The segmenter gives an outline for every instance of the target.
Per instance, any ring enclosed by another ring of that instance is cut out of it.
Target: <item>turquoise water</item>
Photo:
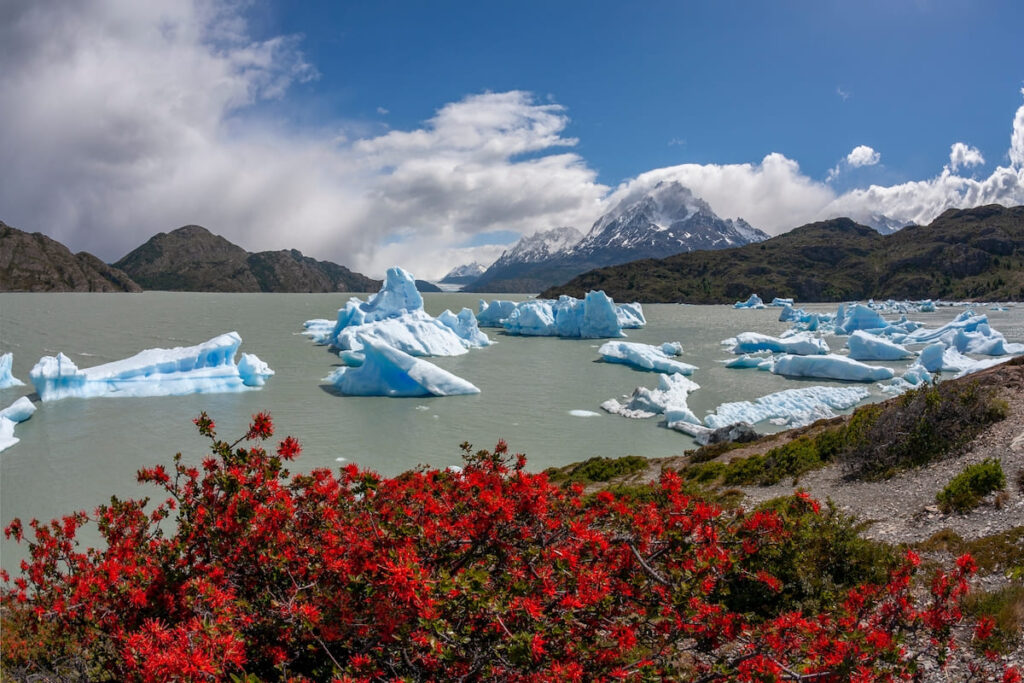
[[[629,393],[638,385],[656,386],[656,376],[597,361],[600,341],[510,337],[486,329],[497,344],[458,357],[431,359],[440,366],[476,384],[480,395],[424,399],[338,397],[323,390],[321,381],[337,364],[337,358],[301,335],[303,320],[332,317],[349,295],[151,293],[135,294],[0,294],[0,352],[13,351],[15,376],[27,382],[29,370],[41,356],[64,352],[82,368],[126,357],[146,348],[191,345],[233,329],[243,337],[242,351],[257,354],[277,372],[263,389],[246,393],[136,399],[69,399],[39,404],[35,416],[15,429],[22,442],[0,454],[0,517],[4,526],[14,517],[48,519],[78,509],[90,510],[113,495],[140,497],[155,492],[135,484],[135,473],[140,467],[169,462],[176,451],[197,463],[204,454],[205,442],[195,434],[191,419],[205,409],[226,438],[239,435],[254,412],[270,411],[280,437],[291,433],[303,443],[303,452],[293,470],[355,462],[389,476],[420,464],[443,466],[460,463],[459,444],[467,440],[477,448],[490,447],[502,437],[514,451],[527,453],[532,470],[598,456],[641,455],[651,457],[674,455],[694,446],[690,437],[659,427],[656,420],[630,420],[600,412],[600,402]],[[748,399],[806,383],[751,370],[727,370],[715,361],[728,358],[719,341],[748,329],[778,335],[789,325],[777,322],[778,309],[748,311],[722,306],[664,305],[645,305],[648,327],[629,331],[629,340],[655,344],[679,340],[685,349],[681,360],[701,368],[692,377],[702,388],[690,396],[690,406],[699,416],[722,402]],[[1003,312],[988,312],[992,325],[1013,341],[1024,341],[1024,305]],[[446,293],[424,295],[428,312],[476,306],[477,295]],[[911,316],[931,326],[947,322],[963,309],[941,307],[937,313]],[[4,540],[2,565],[10,569],[21,555],[16,546]],[[0,391],[0,407],[32,391],[29,386]],[[569,415],[573,409],[602,413],[589,418]],[[826,338],[833,350],[842,348],[842,339]],[[834,311],[835,305],[821,305],[813,310]]]

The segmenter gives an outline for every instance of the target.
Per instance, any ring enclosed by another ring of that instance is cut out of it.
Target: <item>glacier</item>
[[[363,363],[357,367],[343,367],[331,373],[325,380],[344,395],[359,396],[416,397],[429,396],[448,396],[480,393],[479,389],[469,382],[427,361],[403,352],[375,339],[363,339]]]
[[[307,320],[304,324],[304,333],[316,343],[330,346],[339,351],[361,351],[365,340],[375,340],[414,356],[450,356],[464,354],[471,348],[486,346],[492,342],[480,331],[475,317],[470,309],[463,309],[457,316],[448,310],[436,319],[425,312],[422,297],[416,288],[413,276],[402,268],[392,267],[387,272],[381,290],[365,301],[353,296],[339,312],[333,323],[324,319]]]
[[[855,330],[847,340],[847,346],[849,350],[849,358],[860,361],[889,361],[900,360],[914,356],[913,352],[900,345],[879,336],[868,333],[862,330]]]
[[[744,302],[738,301],[734,304],[734,308],[739,309],[762,309],[766,307],[763,301],[756,293],[752,293],[748,299]]]
[[[852,407],[870,395],[869,390],[859,387],[836,387],[814,386],[780,391],[749,401],[723,403],[703,419],[704,426],[715,429],[744,421],[752,425],[768,420],[790,427],[804,426],[819,419],[835,417],[833,410],[844,410]]]
[[[36,407],[28,397],[22,396],[6,408],[0,410],[0,452],[19,442],[18,438],[14,436],[14,425],[30,418],[36,410]]]
[[[659,414],[664,415],[668,428],[674,428],[677,423],[686,423],[700,425],[700,421],[687,405],[687,395],[699,389],[699,385],[681,374],[658,374],[658,388],[637,387],[624,404],[615,399],[610,399],[602,403],[600,407],[607,412],[629,418],[640,419],[652,417]]]
[[[3,389],[16,386],[23,386],[24,382],[12,376],[13,352],[8,352],[0,355],[0,389]]]
[[[698,367],[669,358],[662,347],[630,342],[613,341],[605,343],[597,350],[606,362],[625,364],[638,369],[670,374],[677,373],[690,376]]]
[[[815,355],[826,354],[830,351],[825,341],[808,332],[802,332],[790,335],[784,338],[770,336],[754,332],[744,332],[733,338],[723,340],[722,344],[731,347],[731,351],[735,354],[746,354],[767,351],[800,355]]]
[[[42,357],[30,371],[30,379],[43,402],[72,397],[143,397],[243,391],[262,386],[274,372],[262,361],[252,354],[243,354],[242,362],[236,364],[234,359],[242,340],[237,332],[229,332],[194,346],[168,349],[156,348],[145,350],[129,358],[79,370],[72,360],[63,354]]]
[[[784,355],[777,358],[771,371],[775,374],[791,377],[806,377],[847,381],[874,382],[890,379],[894,376],[893,370],[887,367],[868,365],[842,355],[829,354],[810,356]]]

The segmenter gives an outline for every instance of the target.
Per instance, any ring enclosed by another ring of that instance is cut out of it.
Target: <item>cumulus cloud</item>
[[[869,146],[865,145],[859,145],[852,150],[846,157],[846,162],[852,167],[872,166],[878,164],[881,157],[880,153]]]
[[[949,170],[955,171],[962,167],[970,167],[986,163],[979,149],[971,147],[961,142],[957,142],[951,145]]]

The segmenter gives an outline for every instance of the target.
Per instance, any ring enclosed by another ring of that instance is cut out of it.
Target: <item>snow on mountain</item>
[[[546,261],[561,253],[565,253],[584,237],[580,231],[572,227],[559,227],[524,237],[511,249],[505,251],[492,267],[541,262]]]
[[[477,262],[461,265],[454,268],[445,275],[439,282],[445,284],[466,284],[475,280],[487,270],[487,266]]]

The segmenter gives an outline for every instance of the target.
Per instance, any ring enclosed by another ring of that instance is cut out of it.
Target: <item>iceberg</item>
[[[64,353],[42,357],[30,371],[30,379],[42,401],[50,401],[70,397],[143,397],[243,391],[262,386],[274,372],[262,361],[252,354],[244,354],[241,363],[237,364],[234,359],[242,340],[237,332],[228,332],[196,346],[167,349],[157,348],[145,350],[129,358],[80,370]]]
[[[765,306],[761,298],[756,293],[752,293],[748,299],[744,302],[737,301],[734,305],[734,308],[739,309],[763,309]]]
[[[9,352],[0,355],[0,389],[3,389],[16,386],[23,386],[25,383],[12,376],[13,353]]]
[[[29,419],[37,408],[28,397],[22,396],[6,408],[0,411],[0,452],[19,442],[18,438],[14,436],[14,425]]]
[[[1008,343],[1003,334],[989,327],[987,315],[976,315],[969,309],[960,314],[952,321],[938,328],[922,328],[911,331],[903,338],[903,343],[925,343],[935,341],[941,342],[946,347],[954,348],[961,353],[970,353],[995,356],[1024,354],[1024,344]]]
[[[746,354],[767,351],[800,355],[817,355],[829,353],[829,348],[824,340],[816,337],[809,332],[802,332],[790,335],[784,338],[770,336],[754,332],[744,332],[731,339],[722,341],[723,345],[731,345],[731,351],[735,354]]]
[[[627,317],[635,325],[642,325],[642,310],[639,304],[628,304],[625,308],[618,306],[602,291],[590,291],[582,301],[565,295],[556,300],[531,300],[518,303],[513,311],[504,319],[503,326],[507,334],[526,336],[554,336],[570,338],[613,338],[625,336],[620,318]]]
[[[936,306],[934,302],[930,300],[925,300],[918,303],[918,308],[919,312],[936,312]]]
[[[479,327],[501,327],[504,320],[509,317],[516,306],[516,302],[505,300],[492,300],[489,304],[482,299],[479,301],[477,318]]]
[[[678,373],[686,375],[692,374],[697,368],[691,365],[669,358],[661,347],[638,343],[616,341],[604,343],[597,351],[606,362],[627,364],[638,369],[670,374]]]
[[[869,391],[860,387],[836,387],[814,386],[805,388],[789,389],[774,393],[749,401],[723,403],[703,419],[703,424],[710,429],[716,429],[739,422],[754,424],[769,420],[782,421],[775,423],[793,427],[804,426],[819,419],[835,417],[833,410],[844,410],[852,407],[870,395]]]
[[[881,315],[869,306],[862,304],[856,304],[847,309],[841,303],[836,315],[835,330],[836,334],[849,334],[858,330],[875,330],[885,328],[888,324]]]
[[[682,354],[682,346],[680,342],[666,342],[660,345],[661,351],[667,356],[678,356]]]
[[[860,330],[855,330],[846,342],[849,349],[849,357],[855,360],[888,361],[899,360],[914,356],[914,353],[902,346],[886,339]]]
[[[687,395],[700,388],[695,382],[680,374],[658,374],[658,389],[651,389],[644,387],[636,387],[626,404],[614,399],[610,399],[601,404],[601,408],[607,412],[629,418],[640,419],[652,417],[659,414],[663,414],[669,427],[674,428],[675,423],[684,422],[700,426],[700,421],[687,406]]]
[[[955,348],[951,347],[944,349],[942,359],[941,372],[945,372],[956,373],[955,377],[959,377],[979,371],[1000,364],[1010,359],[1005,357],[999,358],[992,358],[981,360],[975,360],[963,355]]]
[[[789,377],[805,377],[846,381],[875,382],[890,379],[895,375],[892,369],[880,366],[870,366],[845,356],[830,354],[810,356],[784,355],[776,358],[772,373]]]
[[[625,303],[616,305],[616,312],[619,324],[624,329],[638,329],[646,326],[646,320],[642,310],[642,305],[636,301],[631,303]]]
[[[783,307],[787,306],[792,307],[794,303],[794,298],[786,298],[774,297],[770,305],[774,307]]]
[[[760,370],[770,370],[773,363],[772,356],[744,354],[736,358],[725,361],[719,361],[727,368],[741,369],[752,368],[756,368]]]
[[[342,394],[354,396],[374,396],[407,397],[463,395],[480,393],[479,389],[469,382],[425,360],[410,355],[374,339],[364,339],[362,347],[364,362],[358,367],[343,367],[331,373],[325,380],[336,388]]]
[[[413,276],[402,268],[394,267],[388,270],[381,290],[365,302],[357,297],[351,298],[343,309],[339,309],[336,320],[328,331],[324,319],[309,320],[304,323],[305,333],[317,343],[329,345],[340,351],[361,351],[365,340],[375,340],[413,356],[450,356],[464,354],[471,348],[489,345],[491,341],[480,330],[471,310],[465,309],[456,316],[447,310],[440,318],[434,318],[424,311],[422,297],[416,288]]]

